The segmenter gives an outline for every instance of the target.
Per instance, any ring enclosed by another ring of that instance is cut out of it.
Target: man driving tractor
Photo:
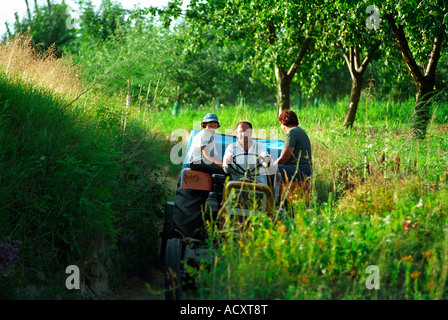
[[[223,159],[223,168],[226,173],[230,174],[232,180],[238,180],[244,177],[244,178],[254,180],[254,178],[259,182],[267,185],[267,179],[266,175],[269,174],[267,168],[271,160],[270,156],[267,152],[266,146],[263,144],[255,141],[251,138],[252,136],[253,127],[251,123],[247,121],[241,121],[236,128],[236,136],[238,141],[229,145],[226,149]]]

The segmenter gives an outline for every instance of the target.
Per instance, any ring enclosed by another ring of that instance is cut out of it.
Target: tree
[[[39,6],[36,0],[35,0],[33,13],[31,13],[28,0],[25,0],[27,7],[27,17],[20,19],[17,13],[15,14],[14,33],[8,32],[10,36],[14,36],[20,33],[30,32],[34,45],[39,45],[43,51],[46,51],[49,46],[54,45],[58,51],[58,55],[61,55],[61,51],[72,44],[75,38],[75,31],[67,28],[66,22],[69,17],[68,7],[64,0],[61,4],[56,4],[49,0],[47,0],[46,5]]]
[[[86,41],[90,40],[94,41],[102,41],[115,34],[115,33],[120,26],[128,24],[126,18],[131,12],[130,10],[124,9],[120,3],[109,0],[103,0],[96,11],[95,8],[90,0],[77,0],[80,10],[80,18],[82,22],[80,31],[81,41]]]
[[[446,1],[413,0],[413,1],[390,0],[386,2],[383,9],[384,15],[394,35],[395,42],[398,47],[404,62],[413,80],[415,87],[415,102],[411,127],[416,138],[425,138],[430,116],[430,109],[431,103],[437,88],[435,88],[436,80],[436,72],[439,61],[441,57],[442,48],[446,47],[446,37],[448,17],[448,5]]]
[[[361,93],[365,72],[370,63],[377,55],[380,44],[379,27],[379,21],[370,21],[365,11],[373,10],[375,16],[377,7],[368,5],[366,1],[346,0],[341,1],[329,1],[326,10],[328,16],[327,23],[323,26],[324,31],[320,41],[333,43],[341,52],[348,68],[352,82],[349,101],[349,105],[344,120],[343,125],[347,127],[352,127],[354,123]],[[324,54],[323,59],[328,60],[328,54]]]
[[[175,27],[173,31],[174,41],[176,41],[178,63],[173,73],[169,74],[172,80],[182,87],[182,91],[185,102],[195,102],[199,104],[215,103],[233,104],[244,96],[244,101],[251,103],[263,101],[273,101],[269,94],[269,87],[262,83],[258,77],[254,76],[250,67],[236,64],[235,61],[239,61],[246,53],[245,48],[237,44],[229,44],[225,46],[218,45],[216,37],[211,34],[203,34],[202,37],[207,37],[207,45],[200,49],[195,50],[188,46],[189,42],[184,40],[194,32],[186,22],[182,22]]]
[[[175,59],[174,48],[169,40],[169,33],[160,29],[147,21],[136,21],[132,27],[124,25],[120,26],[116,31],[105,40],[96,42],[96,46],[84,45],[80,47],[78,58],[81,65],[81,73],[87,81],[96,81],[98,87],[104,92],[111,94],[120,94],[125,95],[129,93],[147,97],[152,101],[155,95],[160,96],[160,92],[168,85],[169,75],[178,64]]]
[[[195,41],[197,45],[205,45],[204,38],[198,37],[198,32],[205,34],[213,34],[216,38],[221,39],[221,45],[228,43],[237,43],[246,48],[246,53],[239,62],[240,66],[249,65],[256,69],[264,81],[271,81],[275,78],[277,103],[277,112],[290,108],[290,87],[293,79],[300,67],[312,42],[312,34],[314,25],[320,14],[320,8],[317,1],[296,1],[274,0],[270,1],[252,0],[231,0],[209,1],[191,0],[185,15],[185,20],[198,31],[190,37],[190,41]],[[182,1],[172,1],[172,5],[180,6]],[[146,12],[152,12],[155,8],[148,8]],[[170,7],[169,11],[179,14]]]

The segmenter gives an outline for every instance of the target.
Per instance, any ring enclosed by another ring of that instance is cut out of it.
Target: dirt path
[[[161,267],[153,270],[146,280],[138,277],[134,277],[128,280],[126,285],[119,290],[109,296],[105,297],[105,299],[110,300],[165,300],[164,289],[164,277]]]

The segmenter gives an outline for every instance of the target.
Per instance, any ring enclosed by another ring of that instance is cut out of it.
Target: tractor
[[[254,178],[260,167],[260,163],[246,170],[237,164],[236,157],[249,155],[234,156],[233,170],[241,174],[246,178],[235,181],[230,180],[223,175],[207,173],[190,169],[184,160],[177,186],[175,200],[166,202],[165,211],[165,219],[162,232],[161,259],[164,263],[165,283],[165,296],[166,300],[181,299],[184,291],[194,282],[186,271],[186,266],[198,267],[202,259],[209,258],[209,251],[205,243],[207,233],[203,223],[207,215],[221,227],[231,218],[243,220],[250,214],[271,215],[275,212],[281,194],[287,189],[299,189],[305,195],[309,195],[309,182],[279,183],[279,175],[268,176],[268,185],[257,182]],[[284,142],[280,140],[264,140],[252,139],[266,144],[267,151],[274,159],[280,155]],[[223,135],[215,133],[216,147],[222,156],[228,144],[238,141],[235,136]],[[192,141],[198,130],[192,130],[187,145],[187,154]]]

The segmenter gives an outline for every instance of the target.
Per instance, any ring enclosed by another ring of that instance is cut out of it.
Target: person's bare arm
[[[210,163],[214,163],[220,166],[222,166],[222,160],[214,156],[210,156],[210,150],[208,146],[203,146],[202,149],[202,153],[204,158]]]
[[[290,159],[293,154],[294,148],[292,147],[284,147],[282,150],[280,157],[274,162],[274,165],[284,164]]]

